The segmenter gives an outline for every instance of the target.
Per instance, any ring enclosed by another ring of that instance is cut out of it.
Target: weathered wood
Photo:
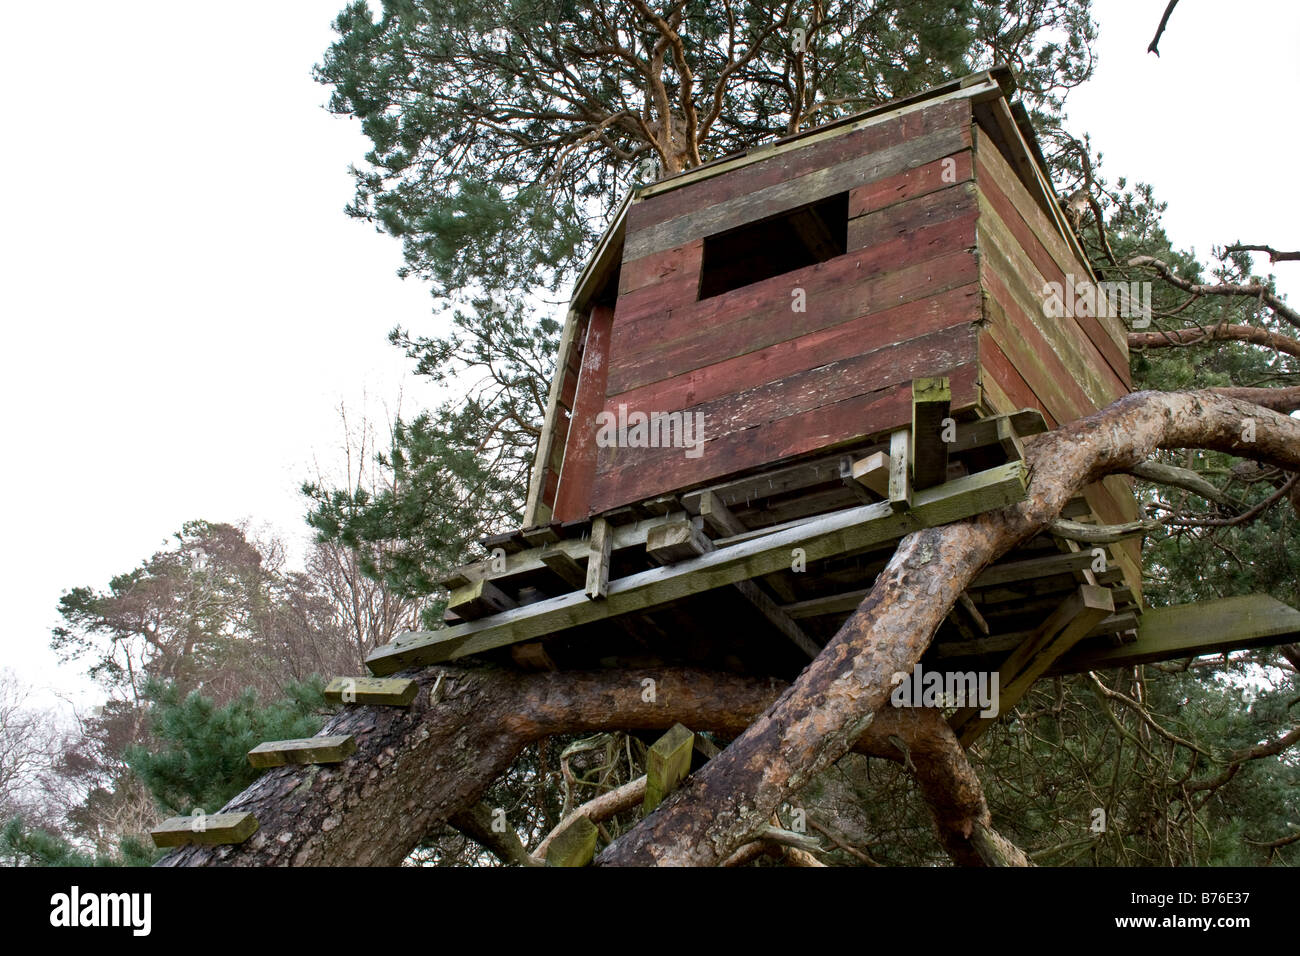
[[[579,816],[552,838],[546,854],[546,865],[557,867],[582,867],[588,865],[595,854],[598,832],[597,826],[585,816]]]
[[[626,257],[636,259],[703,237],[728,230],[804,204],[824,199],[862,184],[896,174],[968,148],[972,144],[969,124],[954,124],[925,135],[792,178],[788,178],[711,205],[690,214],[635,230],[626,239]]]
[[[260,768],[266,768],[297,764],[327,764],[341,762],[356,751],[356,740],[350,735],[322,736],[265,742],[250,750],[247,755],[250,766]]]
[[[695,734],[678,722],[649,748],[646,761],[647,786],[643,805],[644,813],[652,812],[689,774]]]
[[[685,521],[655,529],[647,543],[647,554],[655,561],[662,564],[672,563],[712,551],[715,545],[699,529],[697,521]],[[752,580],[736,581],[732,586],[781,633],[810,657],[816,657],[821,648]]]
[[[1043,675],[1054,661],[1069,650],[1102,620],[1115,612],[1109,589],[1091,585],[1082,585],[1052,614],[1035,635],[1018,646],[1000,667],[998,715],[1005,714],[1016,705],[1037,679]],[[963,746],[969,747],[998,718],[981,716],[979,707],[963,707],[949,721]]]
[[[1014,462],[917,493],[910,512],[895,513],[887,502],[857,507],[803,521],[795,525],[722,547],[699,557],[610,581],[604,601],[589,601],[584,593],[562,595],[479,621],[471,621],[440,631],[407,633],[368,655],[366,665],[377,675],[392,673],[405,667],[436,663],[535,638],[589,622],[665,604],[687,596],[789,568],[791,548],[802,548],[808,563],[837,555],[857,553],[899,538],[929,521],[937,523],[957,520],[996,507],[1001,507],[1024,498],[1024,463]]]
[[[586,572],[583,566],[566,550],[553,547],[547,547],[541,551],[539,559],[542,564],[550,570],[562,581],[570,587],[576,589],[584,588],[586,583]]]
[[[585,333],[585,316],[570,307],[561,335],[556,366],[550,388],[545,416],[531,473],[524,520],[526,527],[550,521],[552,502],[543,500],[549,465],[555,452],[559,450],[561,454],[565,434],[559,425],[562,415],[559,398],[563,390],[570,356],[581,333]]]
[[[900,250],[888,243],[754,283],[723,296],[710,297],[688,306],[625,321],[621,312],[612,334],[612,351],[621,359],[610,371],[607,388],[611,397],[736,359],[716,375],[742,381],[750,378],[750,360],[740,361],[744,356],[821,332],[833,343],[837,327],[854,322],[855,339],[881,347],[898,341],[899,318],[910,315],[939,329],[954,325],[967,314],[978,314],[978,298],[962,307],[961,315],[931,307],[929,301],[978,282],[978,265],[970,251],[949,241],[900,266],[896,258]],[[812,296],[805,311],[793,311],[790,289],[803,288]],[[791,354],[788,347],[765,356],[782,362],[803,364],[803,356]],[[676,403],[659,405],[663,408],[683,407]],[[818,347],[819,339],[812,339],[807,347]]]
[[[610,342],[614,316],[614,308],[599,304],[592,307],[582,351],[581,370],[570,423],[564,446],[564,462],[553,509],[553,519],[561,522],[590,515],[591,488],[595,479],[598,457],[597,438],[597,417],[603,409],[606,385],[610,364]]]
[[[413,680],[397,678],[335,677],[324,689],[325,699],[333,703],[395,706],[402,707],[409,706],[414,700],[418,687]]]
[[[744,533],[748,530],[747,526],[735,516],[715,494],[706,489],[692,499],[698,509],[697,513],[715,536],[726,537]]]
[[[652,530],[647,539],[646,549],[648,557],[660,564],[671,564],[703,553],[712,548],[696,521],[683,519],[672,524],[666,524]]]
[[[851,189],[848,214],[851,219],[869,214],[916,197],[945,189],[954,183],[968,182],[974,175],[972,150],[962,150],[952,155],[877,181]]]
[[[906,511],[912,507],[913,493],[911,478],[911,437],[909,429],[900,429],[892,434],[890,442],[890,467],[887,486],[887,500],[891,508],[896,511]]]
[[[604,598],[608,592],[610,559],[612,551],[612,537],[610,523],[604,518],[597,518],[593,521],[591,536],[589,543],[589,554],[586,572],[585,593],[589,599]]]
[[[463,620],[471,620],[492,615],[516,607],[518,603],[509,596],[490,580],[480,578],[452,591],[446,608]]]
[[[1134,666],[1141,664],[1300,641],[1300,612],[1266,594],[1252,594],[1171,607],[1147,609],[1139,619],[1137,641],[1120,646],[1095,646],[1079,647],[1056,662],[1048,673],[1059,674]]]
[[[243,843],[257,831],[258,823],[253,814],[245,812],[231,813],[197,814],[193,816],[177,816],[169,818],[149,832],[156,847],[175,847],[187,845],[233,845]]]
[[[943,439],[944,423],[950,416],[952,394],[948,377],[926,377],[914,379],[912,383],[911,457],[913,488],[920,490],[941,484],[947,480],[949,445]]]

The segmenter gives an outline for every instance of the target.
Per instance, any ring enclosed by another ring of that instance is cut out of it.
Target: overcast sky
[[[8,96],[0,164],[8,196],[0,234],[0,314],[6,335],[0,370],[7,456],[0,489],[11,513],[0,568],[5,608],[0,661],[50,694],[87,692],[75,669],[59,669],[47,643],[61,592],[76,585],[105,586],[110,576],[136,566],[189,518],[252,522],[299,542],[307,539],[298,487],[315,464],[335,460],[339,403],[382,417],[404,389],[407,410],[428,398],[385,333],[397,323],[429,333],[436,323],[424,288],[398,279],[400,244],[343,215],[352,187],[346,169],[366,148],[356,123],[324,111],[328,91],[311,80],[311,69],[333,37],[328,25],[344,0],[300,0],[247,7],[168,3],[117,4],[69,0],[55,6],[5,3],[0,80]],[[1180,3],[1157,58],[1145,52],[1165,0],[1095,0],[1100,29],[1097,77],[1068,103],[1074,133],[1089,131],[1106,156],[1105,173],[1152,181],[1169,206],[1166,222],[1176,244],[1208,254],[1210,245],[1236,239],[1300,248],[1300,197],[1291,174],[1300,141],[1295,96],[1300,84],[1300,3],[1278,0]],[[1282,289],[1300,293],[1300,265],[1293,265]]]

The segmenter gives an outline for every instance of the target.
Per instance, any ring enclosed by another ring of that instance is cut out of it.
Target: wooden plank
[[[1025,498],[1024,463],[1014,462],[917,493],[911,511],[896,514],[886,501],[807,519],[793,526],[727,545],[693,559],[612,580],[604,601],[591,601],[582,593],[562,595],[479,621],[469,621],[441,631],[411,633],[371,652],[365,663],[379,677],[407,667],[437,663],[536,638],[590,622],[666,604],[687,596],[789,568],[791,548],[802,548],[809,564],[833,556],[855,554],[897,539],[923,526],[924,521],[954,521]]]
[[[612,549],[612,536],[609,522],[603,518],[593,520],[586,574],[585,589],[586,598],[593,599],[605,598],[608,591],[609,579],[609,568]]]
[[[950,416],[952,393],[947,377],[925,377],[912,380],[911,455],[912,485],[917,490],[933,487],[947,480],[949,446],[943,439],[945,422]]]
[[[1109,589],[1092,585],[1081,585],[1048,619],[1033,637],[1019,645],[1009,656],[1000,669],[998,715],[1004,715],[1014,707],[1037,679],[1043,675],[1054,661],[1068,651],[1103,619],[1115,612]],[[979,707],[964,707],[951,717],[950,724],[963,746],[968,747],[998,718],[981,716]]]
[[[928,193],[849,219],[847,227],[846,246],[847,251],[866,249],[917,234],[924,228],[941,235],[934,227],[947,222],[965,222],[976,216],[978,211],[977,192],[974,182],[959,182],[938,191]],[[964,238],[973,234],[961,231],[956,234]]]
[[[743,522],[736,518],[718,496],[706,489],[698,493],[683,497],[683,504],[688,510],[702,518],[705,524],[717,537],[725,537],[744,533],[749,529]]]
[[[654,410],[687,409],[812,370],[852,356],[900,345],[899,327],[908,329],[908,339],[924,337],[982,321],[982,307],[977,285],[969,284],[878,312],[871,312],[840,322],[838,318],[861,310],[863,304],[837,291],[827,303],[815,303],[819,313],[809,324],[823,326],[791,338],[791,322],[803,321],[800,313],[781,313],[769,303],[761,308],[778,314],[784,326],[774,321],[768,337],[781,340],[757,349],[758,341],[703,343],[720,356],[740,351],[730,357],[680,355],[684,367],[672,369],[661,379],[620,392],[617,384],[611,384],[606,410],[616,409],[618,404]],[[623,364],[637,364],[636,357],[623,354],[612,373],[614,378],[650,377],[638,370],[622,371]]]
[[[1300,640],[1300,612],[1266,594],[1251,594],[1165,608],[1147,608],[1139,618],[1137,641],[1116,647],[1107,645],[1079,647],[1052,666],[1048,673],[1052,675],[1122,667],[1295,642]]]
[[[267,768],[287,765],[328,764],[341,762],[356,751],[357,745],[353,735],[333,735],[265,742],[250,750],[247,755],[250,765],[259,768]]]
[[[586,572],[583,566],[566,550],[556,547],[547,547],[541,551],[540,561],[562,581],[573,589],[581,589],[586,587]]]
[[[549,521],[551,516],[551,504],[542,500],[548,462],[552,459],[554,445],[562,443],[564,432],[559,432],[557,423],[561,414],[559,398],[562,391],[568,360],[579,334],[579,326],[585,326],[585,317],[571,307],[567,314],[559,345],[556,368],[551,382],[546,411],[530,478],[529,490],[526,502],[524,521],[525,526],[531,526]]]
[[[896,511],[903,511],[911,508],[913,499],[913,490],[911,476],[911,434],[909,429],[901,429],[891,434],[890,447],[890,467],[887,488],[887,500],[891,508]]]
[[[882,115],[827,126],[758,148],[743,155],[720,160],[641,189],[629,215],[629,232],[636,232],[691,213],[705,206],[740,197],[767,186],[796,179],[808,173],[869,152],[875,152],[936,130],[971,125],[971,108],[960,91],[949,102],[927,102],[886,112]]]
[[[647,538],[646,550],[649,557],[659,564],[672,564],[685,559],[697,556],[711,549],[711,544],[700,529],[698,520],[683,520],[654,529]]]
[[[1083,570],[1092,564],[1094,556],[1089,552],[1056,554],[996,564],[982,571],[971,584],[971,589],[980,589],[1037,578]]]
[[[962,306],[915,304],[978,282],[978,264],[971,249],[975,244],[976,219],[971,216],[950,222],[918,227],[917,233],[767,279],[675,309],[658,309],[637,317],[620,308],[612,334],[612,352],[619,358],[608,374],[607,393],[613,396],[827,330],[857,320],[853,328],[811,339],[806,347],[818,347],[823,355],[848,337],[871,341],[878,347],[899,341],[899,330],[924,321],[931,330],[957,324],[956,310],[974,322],[978,316],[978,298]],[[724,366],[718,374],[726,381],[746,379],[757,358]],[[804,358],[787,348],[766,355],[795,370]],[[796,311],[793,289],[804,289],[804,309]]]
[[[964,150],[892,176],[853,188],[850,193],[848,214],[851,220],[908,200],[944,189],[953,184],[971,181],[974,174],[973,154],[971,150]]]
[[[258,822],[252,813],[244,812],[169,817],[150,832],[154,845],[160,848],[188,845],[236,845],[244,842],[258,830]]]
[[[683,410],[691,419],[696,448],[659,442],[657,447],[610,446],[599,448],[596,485],[592,495],[593,510],[601,512],[615,504],[644,498],[669,489],[687,487],[718,476],[756,467],[780,458],[761,446],[777,423],[857,398],[881,395],[882,391],[928,373],[947,372],[954,381],[955,405],[972,405],[978,355],[978,330],[974,326],[962,325],[851,357]],[[865,418],[828,430],[829,418],[816,433],[799,428],[773,434],[793,437],[795,454],[861,439],[866,431],[879,432],[911,421],[911,397],[909,388],[906,417]],[[671,406],[626,404],[623,396],[615,396],[605,407],[612,420],[626,421],[636,414],[646,416]]]
[[[1063,291],[1067,285],[1066,274],[1073,275],[1076,282],[1091,281],[1090,274],[1080,268],[1077,262],[1058,263],[1025,221],[1025,214],[1013,200],[1007,196],[998,178],[989,173],[985,160],[978,164],[980,193],[991,208],[995,210],[1022,250],[1029,258],[1040,275],[1047,281],[1057,282]],[[1077,323],[1107,361],[1106,362],[1127,388],[1131,386],[1131,380],[1126,337],[1117,340],[1107,319],[1094,315],[1075,315],[1062,320]],[[1022,204],[1029,201],[1019,192]]]
[[[854,187],[916,167],[963,150],[971,145],[970,126],[954,124],[915,138],[765,186],[696,210],[689,214],[637,229],[627,236],[625,258],[638,258],[749,223],[847,191]]]
[[[655,529],[647,541],[647,554],[659,564],[669,564],[712,551],[715,544],[701,533],[697,520],[685,521]],[[741,580],[732,585],[770,624],[812,659],[820,653],[820,646],[814,641],[752,580]]]
[[[517,606],[517,602],[511,598],[490,580],[479,578],[451,592],[447,609],[463,620],[471,620],[492,615]]]
[[[467,582],[481,579],[502,580],[537,571],[550,566],[541,559],[550,552],[560,552],[577,561],[585,562],[588,552],[588,541],[576,535],[588,532],[588,522],[575,522],[571,527],[572,535],[543,548],[535,548],[505,557],[504,566],[494,567],[493,562],[487,559],[457,568],[443,579],[444,586],[451,585],[453,590]],[[666,515],[648,518],[614,528],[612,548],[613,552],[644,546],[648,532],[651,528],[680,516],[682,511]],[[585,586],[585,570],[581,582],[577,587]]]
[[[547,849],[545,865],[555,867],[582,867],[588,865],[594,857],[597,843],[598,828],[587,816],[577,816],[552,839]]]
[[[685,244],[637,259],[627,258],[621,263],[619,287],[619,298],[623,299],[635,292],[643,290],[656,290],[662,296],[670,289],[674,289],[681,280],[694,278],[697,285],[703,252],[703,239],[695,239]],[[671,300],[676,301],[675,293],[668,293]],[[691,294],[688,300],[693,301],[696,296]]]
[[[376,705],[406,707],[413,702],[418,692],[418,685],[416,681],[408,679],[364,677],[336,677],[325,687],[324,694],[327,701],[344,704]]]
[[[590,495],[598,461],[597,436],[597,417],[603,409],[606,385],[610,364],[610,342],[615,310],[603,305],[595,305],[592,310],[582,353],[582,363],[573,412],[564,445],[564,461],[552,515],[553,520],[562,522],[589,515]]]
[[[643,806],[644,813],[651,813],[689,774],[695,734],[678,722],[648,749],[646,764],[647,783]]]
[[[717,438],[706,436],[703,453],[695,458],[686,457],[679,448],[675,456],[660,449],[627,449],[627,456],[601,472],[593,496],[593,506],[599,511],[655,494],[667,488],[685,488],[715,482],[733,475],[798,456],[858,445],[875,435],[907,424],[910,417],[910,386],[901,383],[767,422],[763,426],[737,430]],[[947,369],[954,388],[954,405],[967,410],[978,406],[977,365],[973,362]]]

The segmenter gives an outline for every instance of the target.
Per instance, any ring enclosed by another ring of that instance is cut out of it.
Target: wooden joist
[[[154,845],[160,848],[188,845],[236,845],[244,842],[258,830],[258,822],[251,812],[196,814],[192,816],[176,816],[167,819],[150,832]]]
[[[410,679],[363,677],[336,677],[325,687],[324,694],[326,700],[333,703],[394,706],[405,707],[413,702],[418,692],[418,684]]]
[[[909,430],[903,429],[892,434],[890,444],[890,464],[887,487],[887,499],[893,511],[906,511],[913,507],[913,487],[911,477],[911,434]]]
[[[600,517],[593,521],[588,553],[585,588],[586,596],[591,600],[603,598],[607,595],[609,580],[609,569],[612,551],[612,527],[606,518]]]
[[[471,620],[492,615],[517,606],[517,603],[491,581],[486,579],[479,579],[468,583],[452,592],[446,609],[463,620]]]
[[[682,521],[673,525],[666,525],[652,531],[647,544],[647,555],[657,563],[670,564],[714,550],[714,545],[700,530],[699,523],[702,519],[698,518],[693,521]],[[816,658],[821,648],[752,580],[742,580],[731,586],[779,631],[811,658]]]
[[[251,767],[268,768],[289,765],[327,764],[340,762],[357,751],[356,739],[351,735],[333,735],[265,742],[249,751],[247,756]]]
[[[952,391],[947,377],[917,378],[912,383],[912,415],[911,436],[912,480],[914,489],[921,490],[941,484],[947,480],[950,444],[944,440],[943,432],[951,411]],[[955,439],[955,424],[951,438]]]
[[[999,691],[998,714],[1004,714],[1014,707],[1036,680],[1046,672],[1053,662],[1069,650],[1102,620],[1115,612],[1109,589],[1091,585],[1081,585],[1044,623],[1032,637],[1019,645],[999,668]],[[969,747],[997,718],[993,716],[982,716],[978,707],[963,707],[949,721],[963,746]]]
[[[646,764],[647,785],[643,805],[644,812],[650,813],[689,775],[694,742],[694,733],[678,722],[648,749]]]
[[[1079,647],[1052,665],[1048,672],[1052,676],[1093,670],[1126,667],[1166,660],[1173,660],[1300,641],[1300,612],[1266,594],[1252,594],[1163,608],[1147,608],[1139,618],[1136,641],[1118,646]]]
[[[896,513],[887,502],[859,506],[801,521],[794,525],[731,544],[719,541],[717,549],[695,558],[610,581],[604,600],[590,600],[584,592],[565,594],[477,621],[469,621],[441,631],[411,633],[373,651],[365,660],[372,673],[381,676],[408,667],[441,662],[532,639],[586,623],[666,604],[687,596],[790,568],[792,548],[801,548],[807,562],[869,550],[925,526],[952,522],[1024,499],[1026,474],[1022,462],[1014,462],[916,493],[912,510]]]

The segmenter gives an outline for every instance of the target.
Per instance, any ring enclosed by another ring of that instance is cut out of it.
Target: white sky
[[[253,522],[305,541],[299,486],[317,459],[330,462],[339,439],[338,402],[381,416],[404,389],[407,410],[427,396],[385,334],[396,323],[429,333],[435,322],[424,287],[399,280],[400,244],[341,213],[352,192],[346,169],[366,148],[356,123],[324,111],[327,92],[309,73],[334,36],[328,26],[344,0],[303,0],[238,8],[169,2],[128,6],[73,0],[56,6],[4,3],[0,85],[8,94],[0,166],[8,197],[0,234],[0,316],[7,341],[0,359],[6,454],[0,493],[10,509],[0,567],[5,614],[0,663],[49,693],[86,694],[77,668],[59,668],[47,642],[61,591],[80,584],[100,587],[156,550],[187,518]],[[1165,0],[1095,0],[1101,32],[1097,78],[1069,101],[1073,132],[1089,131],[1106,156],[1106,173],[1153,181],[1170,206],[1165,222],[1177,244],[1201,250],[1236,239],[1300,249],[1300,195],[1289,172],[1300,147],[1294,104],[1300,80],[1300,4],[1279,0],[1240,0],[1231,7],[1191,0],[1179,5],[1158,58],[1145,53]],[[1300,293],[1300,265],[1294,265],[1282,288]]]

